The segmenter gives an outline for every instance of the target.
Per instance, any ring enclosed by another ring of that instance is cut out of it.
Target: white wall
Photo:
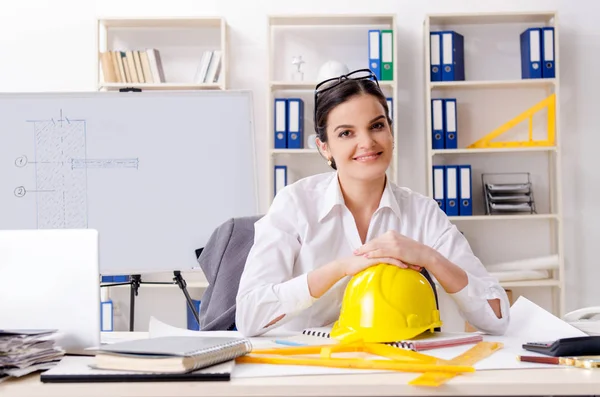
[[[0,91],[79,91],[96,90],[95,69],[96,18],[118,16],[186,16],[223,15],[230,26],[230,83],[232,89],[251,89],[255,99],[256,132],[266,130],[266,102],[267,32],[265,23],[267,14],[301,13],[396,13],[398,20],[398,67],[399,83],[398,116],[401,145],[400,154],[400,179],[404,185],[425,193],[424,172],[410,173],[413,169],[424,170],[424,133],[422,24],[426,12],[527,11],[558,10],[560,31],[562,112],[564,196],[566,265],[567,269],[567,311],[581,306],[600,305],[600,296],[595,289],[596,281],[600,275],[595,247],[600,238],[598,196],[600,192],[595,149],[600,140],[598,131],[599,113],[596,108],[596,91],[600,78],[596,70],[600,60],[600,28],[597,23],[600,3],[592,0],[505,0],[500,1],[450,0],[426,0],[419,2],[407,0],[339,0],[269,1],[215,0],[211,1],[173,0],[166,1],[116,0],[24,0],[3,3],[0,19],[0,47],[3,53],[0,68]],[[150,312],[177,325],[184,325],[184,312],[172,307],[183,308],[184,303],[181,293],[175,289],[143,289],[140,294],[137,321],[140,329],[144,329]],[[258,134],[257,141],[261,192],[264,188],[265,134]],[[153,308],[144,298],[149,294],[155,295],[161,303]],[[127,305],[117,323],[122,329],[127,326]],[[122,290],[112,295],[124,304],[128,302],[126,292]],[[546,299],[543,291],[517,291]]]

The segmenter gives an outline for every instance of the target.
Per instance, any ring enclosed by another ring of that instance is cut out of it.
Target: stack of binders
[[[482,179],[484,194],[484,199],[487,215],[491,215],[517,213],[523,213],[532,214],[536,213],[535,206],[535,202],[529,173],[499,173],[495,174],[482,174]]]
[[[276,98],[274,106],[274,149],[300,149],[304,147],[304,103],[302,99],[298,98]]]
[[[431,100],[431,114],[432,136],[432,149],[457,149],[458,145],[457,140],[457,102],[455,98],[435,98]]]
[[[460,34],[454,31],[434,31],[430,33],[430,81],[465,81],[464,49],[464,37]]]
[[[374,73],[378,80],[383,81],[392,81],[394,76],[393,53],[393,30],[368,30],[368,53],[369,69]]]
[[[473,215],[472,202],[472,177],[470,165],[435,165],[433,168],[433,195],[440,208],[449,216],[469,216]]]
[[[555,78],[554,34],[554,27],[543,27],[541,28],[530,28],[525,30],[520,36],[521,58],[521,70],[523,79],[546,78]]]

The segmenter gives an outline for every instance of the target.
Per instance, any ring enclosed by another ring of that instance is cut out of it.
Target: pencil
[[[573,359],[564,357],[555,357],[525,356],[517,356],[517,360],[523,362],[540,363],[544,364],[559,365],[573,365]]]

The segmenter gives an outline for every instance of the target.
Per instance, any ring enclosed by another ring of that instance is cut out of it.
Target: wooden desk
[[[336,375],[235,379],[228,382],[184,382],[130,383],[101,383],[45,384],[40,381],[38,374],[30,375],[20,379],[13,379],[0,383],[0,397],[77,397],[96,396],[100,397],[119,396],[161,397],[170,396],[219,396],[352,396],[455,396],[514,395],[529,396],[596,395],[600,394],[600,370],[588,370],[572,368],[557,368],[555,369],[541,369],[485,371],[460,376],[438,388],[417,388],[406,383],[417,375],[401,373],[395,374]]]

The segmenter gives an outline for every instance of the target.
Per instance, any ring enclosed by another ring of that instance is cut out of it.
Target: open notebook
[[[432,333],[426,332],[413,339],[386,343],[387,344],[396,347],[415,351],[419,351],[470,344],[479,342],[483,340],[483,335],[475,333],[461,333],[439,332]],[[331,327],[323,327],[319,328],[313,328],[305,329],[302,333],[306,335],[325,338],[330,338]]]

